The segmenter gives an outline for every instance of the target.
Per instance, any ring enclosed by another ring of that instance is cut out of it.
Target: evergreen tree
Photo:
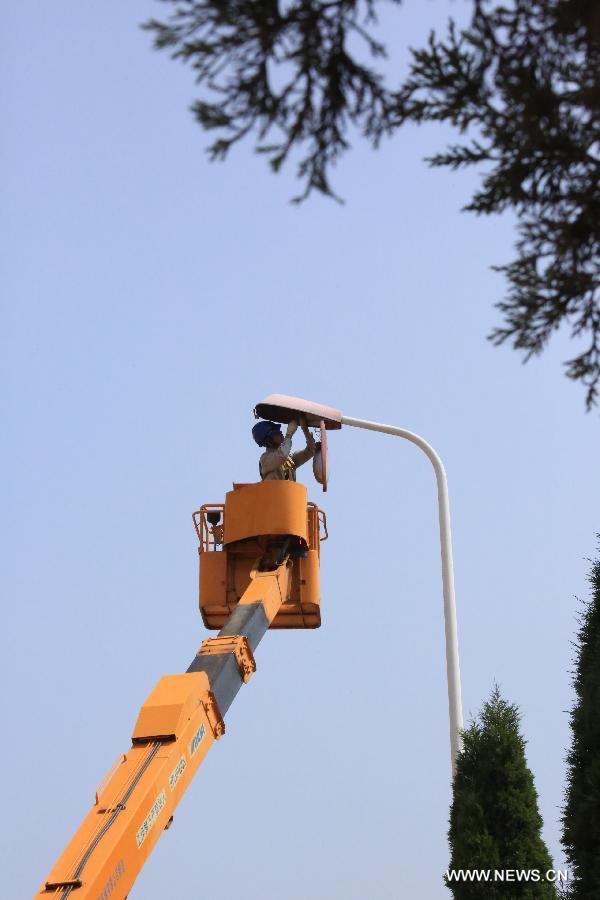
[[[458,757],[450,817],[449,840],[451,851],[450,869],[517,870],[538,869],[541,881],[483,882],[460,882],[444,879],[456,900],[536,900],[556,897],[555,885],[545,880],[545,874],[553,865],[541,835],[542,820],[538,810],[537,797],[532,774],[525,759],[525,742],[520,733],[520,714],[517,707],[503,700],[496,685],[478,717],[464,733],[464,746]]]
[[[489,335],[494,344],[508,341],[527,358],[542,352],[555,329],[568,323],[573,336],[586,340],[582,350],[565,363],[567,376],[585,385],[588,409],[595,403],[600,382],[600,264],[598,254],[600,231],[600,4],[595,0],[474,0],[470,28],[460,33],[451,20],[445,40],[432,34],[427,48],[414,51],[412,69],[404,83],[388,84],[376,62],[387,54],[373,29],[382,0],[216,0],[162,0],[172,9],[167,21],[150,20],[145,26],[154,33],[155,47],[192,66],[202,96],[191,106],[200,125],[218,135],[208,150],[213,159],[223,159],[238,140],[252,139],[276,172],[293,152],[298,160],[298,174],[305,187],[298,200],[315,190],[335,197],[329,176],[333,165],[348,148],[351,128],[375,145],[408,122],[445,121],[456,127],[464,140],[428,161],[434,166],[483,166],[483,181],[466,208],[482,215],[512,209],[518,221],[517,258],[500,268],[509,280],[508,296],[498,304],[504,322]]]
[[[571,715],[572,743],[567,759],[568,767],[566,802],[563,814],[563,843],[574,880],[569,885],[569,897],[596,900],[600,897],[600,559],[593,564],[590,575],[592,598],[584,609],[577,638],[577,659],[574,681],[576,703]]]

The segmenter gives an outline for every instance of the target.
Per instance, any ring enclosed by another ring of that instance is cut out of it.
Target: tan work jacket
[[[296,469],[314,456],[315,450],[315,440],[309,432],[307,439],[307,444],[304,450],[292,454],[292,438],[286,438],[278,449],[267,449],[261,456],[259,462],[259,472],[262,480],[289,480],[296,481]]]

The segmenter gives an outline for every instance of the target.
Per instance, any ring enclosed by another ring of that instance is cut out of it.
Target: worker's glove
[[[292,420],[288,425],[286,436],[287,437],[292,437],[295,433],[298,427],[298,424],[296,420]]]

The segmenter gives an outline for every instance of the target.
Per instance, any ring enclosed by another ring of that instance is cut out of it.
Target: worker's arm
[[[301,427],[306,440],[306,447],[301,451],[292,454],[292,458],[296,467],[298,467],[302,465],[314,456],[315,452],[315,442],[314,438],[309,430],[305,417],[303,416],[300,421]]]

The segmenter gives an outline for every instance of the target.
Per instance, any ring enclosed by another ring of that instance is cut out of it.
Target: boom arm
[[[124,900],[163,830],[171,824],[174,810],[215,739],[220,739],[225,729],[223,718],[242,684],[248,680],[255,669],[253,653],[289,593],[290,561],[286,559],[271,571],[252,570],[250,584],[217,637],[205,640],[185,674],[163,676],[142,706],[133,732],[131,749],[120,756],[96,793],[94,804],[37,894],[35,900],[48,900],[49,894],[57,894],[59,900]]]

